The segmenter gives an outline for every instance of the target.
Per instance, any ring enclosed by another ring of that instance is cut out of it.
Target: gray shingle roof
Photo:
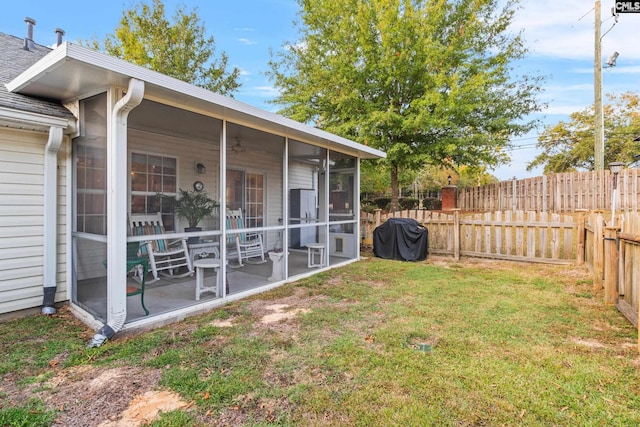
[[[50,48],[36,44],[31,50],[23,50],[24,39],[13,36],[0,32],[0,107],[8,108],[26,112],[35,113],[61,118],[73,118],[71,112],[59,103],[55,101],[36,98],[8,92],[5,85],[16,77],[51,51]]]

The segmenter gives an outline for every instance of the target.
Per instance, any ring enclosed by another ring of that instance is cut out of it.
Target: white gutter
[[[57,252],[57,154],[63,140],[63,129],[60,127],[51,127],[49,130],[49,136],[44,155],[44,272],[43,276],[44,288],[44,292],[43,305],[41,310],[42,314],[53,314],[57,311],[54,306],[57,286],[56,274]]]
[[[107,322],[94,336],[88,347],[97,347],[123,328],[126,318],[126,256],[127,222],[127,174],[122,169],[126,170],[127,160],[127,120],[129,112],[140,104],[144,96],[145,82],[131,78],[126,95],[116,103],[111,112],[107,127],[107,253]]]
[[[53,127],[58,127],[63,129],[68,134],[76,132],[76,119],[71,119],[59,118],[37,113],[28,112],[2,107],[0,107],[0,125],[18,129],[37,130],[46,131]]]

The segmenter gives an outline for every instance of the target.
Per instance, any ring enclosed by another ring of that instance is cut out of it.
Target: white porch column
[[[131,79],[125,96],[114,105],[110,101],[108,106],[107,139],[107,289],[107,323],[97,332],[89,346],[93,347],[100,346],[106,339],[110,338],[123,327],[126,317],[126,261],[127,215],[128,196],[127,187],[127,120],[129,112],[141,103],[144,93],[144,82],[136,79]]]

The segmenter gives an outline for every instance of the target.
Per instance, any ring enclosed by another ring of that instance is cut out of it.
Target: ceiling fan
[[[240,137],[236,137],[234,138],[236,142],[235,144],[231,146],[231,150],[235,153],[241,153],[246,151],[246,147],[242,146],[240,141]]]

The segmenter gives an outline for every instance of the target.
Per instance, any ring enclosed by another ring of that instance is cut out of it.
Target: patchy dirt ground
[[[0,390],[9,396],[9,400],[18,404],[34,397],[40,398],[48,408],[56,408],[59,412],[54,426],[77,427],[97,426],[104,427],[137,427],[154,419],[160,410],[166,411],[179,408],[186,405],[178,395],[156,388],[161,375],[160,370],[152,370],[133,367],[122,367],[106,369],[89,366],[78,366],[67,369],[59,369],[52,378],[44,383],[30,385],[22,389],[15,386],[15,380],[5,377]]]
[[[123,367],[103,368],[87,365],[64,369],[57,362],[50,367],[54,374],[48,381],[21,387],[15,385],[19,379],[7,374],[0,383],[0,394],[4,394],[12,404],[19,405],[33,397],[41,399],[48,408],[56,408],[59,412],[54,426],[77,427],[137,427],[148,423],[157,418],[160,412],[190,407],[193,403],[184,401],[178,394],[159,387],[162,370],[137,367]],[[250,301],[246,306],[255,320],[256,334],[267,329],[295,341],[299,326],[298,315],[327,303],[327,297],[310,295],[307,289],[295,289],[290,295],[266,300],[258,298]],[[240,409],[244,406],[259,407],[265,420],[269,420],[269,413],[284,405],[289,405],[286,401],[257,399],[250,395],[246,395],[246,405],[241,404],[215,415],[214,425],[239,425],[246,421],[246,413]],[[493,269],[513,268],[513,263],[508,264],[484,260],[465,260],[455,263],[449,258],[428,257],[427,263],[452,268],[482,264]],[[589,280],[589,275],[574,269],[543,271],[535,266],[526,265],[535,274],[576,275],[575,280]],[[176,325],[176,334],[190,334],[198,325],[181,323]],[[599,347],[604,345],[596,341],[573,338],[573,344],[590,347]],[[216,327],[233,327],[235,318],[211,322]],[[274,377],[265,379],[276,383],[285,380]],[[340,277],[333,277],[330,282],[339,282]]]
[[[137,427],[149,423],[158,417],[159,413],[192,406],[177,394],[159,387],[162,370],[137,367],[124,367],[104,368],[86,365],[65,369],[57,362],[50,365],[54,375],[47,381],[21,387],[16,384],[21,379],[11,375],[4,376],[0,385],[0,391],[12,405],[20,405],[34,397],[42,400],[47,407],[59,411],[54,426],[75,427]],[[249,309],[256,322],[256,329],[268,328],[282,334],[295,334],[298,328],[297,315],[308,312],[309,308],[319,304],[322,298],[305,296],[303,290],[296,290],[292,295],[268,301],[257,299],[249,303]],[[215,425],[237,425],[247,420],[245,414],[238,408],[233,408],[217,415]],[[257,402],[268,419],[268,414],[284,402],[272,401]],[[176,324],[176,334],[188,334],[196,325]],[[232,327],[235,319],[213,321],[213,325],[220,327]],[[249,402],[253,396],[245,396]]]

